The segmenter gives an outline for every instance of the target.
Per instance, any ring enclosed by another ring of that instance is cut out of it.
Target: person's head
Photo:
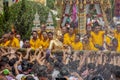
[[[44,39],[47,39],[48,37],[47,33],[48,32],[44,31],[42,33]]]
[[[20,34],[17,34],[16,37],[20,42],[21,38]]]
[[[3,38],[3,42],[4,42],[8,41],[8,36],[10,35],[7,34],[5,34],[1,37]]]
[[[66,27],[62,27],[62,34],[68,33],[67,32],[67,28]]]
[[[12,66],[16,63],[17,59],[18,58],[11,58],[13,59],[9,60],[9,65]]]
[[[76,34],[75,37],[75,42],[79,42],[80,40],[80,34]]]
[[[9,62],[9,58],[6,56],[2,56],[0,61],[7,63]]]
[[[94,32],[98,33],[99,32],[101,27],[98,22],[94,22],[96,23],[93,23],[93,28]]]
[[[69,29],[69,33],[71,36],[74,32],[74,29],[75,28],[71,27]]]
[[[53,32],[48,32],[48,36],[49,40],[52,40],[53,38]]]
[[[114,49],[112,50],[116,50],[118,46],[118,40],[117,39],[113,39],[112,41],[112,45]]]
[[[22,70],[23,72],[27,72],[29,68],[29,63],[25,58],[21,63]]]
[[[83,40],[84,42],[88,42],[89,40],[89,35],[85,34],[87,35],[84,35],[84,39]]]
[[[46,31],[46,26],[47,25],[43,24],[41,26],[41,31]]]
[[[24,79],[27,80],[35,80],[33,76],[28,76]]]
[[[117,27],[117,32],[120,32],[120,24],[117,24],[116,29]]]
[[[101,76],[96,76],[91,79],[92,80],[103,80],[105,79]]]
[[[0,62],[0,69],[1,71],[7,69],[11,71],[11,68],[8,63],[1,61]]]
[[[36,33],[38,32],[34,31],[32,33],[33,39],[37,39],[38,34]]]
[[[95,33],[96,31],[96,33],[100,31],[100,26],[95,26],[94,31]]]
[[[13,32],[10,32],[9,37],[10,41],[11,40],[15,37]]]

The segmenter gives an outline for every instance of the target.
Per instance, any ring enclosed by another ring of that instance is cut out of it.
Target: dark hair
[[[37,31],[34,31],[33,30],[31,34],[32,36],[34,32],[37,34],[38,34]]]
[[[17,60],[18,59],[14,58],[10,60],[9,63],[10,66],[13,66]]]
[[[93,63],[89,63],[88,66],[89,69],[95,69],[95,64]]]
[[[52,34],[53,36],[53,32],[49,31],[51,32],[48,32],[48,34]]]
[[[2,62],[4,62],[8,63],[9,62],[9,58],[6,56],[2,56],[1,59]]]
[[[10,32],[10,35],[14,35],[14,32]]]
[[[4,62],[0,61],[0,69],[6,65],[6,62]]]
[[[26,80],[35,80],[34,77],[30,76],[28,76],[27,75]]]
[[[29,62],[27,60],[23,60],[21,64],[22,69],[23,73],[24,71],[28,71],[29,67],[27,66],[29,66]]]
[[[102,76],[96,76],[91,79],[92,80],[104,80]]]
[[[80,39],[81,35],[80,34],[76,34],[77,37],[78,35]]]

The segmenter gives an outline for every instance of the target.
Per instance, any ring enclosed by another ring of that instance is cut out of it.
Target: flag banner
[[[116,17],[120,17],[120,0],[115,0],[115,8],[114,13]]]
[[[19,1],[20,0],[13,0],[11,1],[15,3]]]

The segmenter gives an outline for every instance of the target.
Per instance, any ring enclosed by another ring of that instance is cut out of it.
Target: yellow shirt
[[[73,42],[71,45],[71,46],[73,49],[74,50],[82,50],[83,48],[83,46],[81,42],[76,42],[78,43]]]
[[[100,46],[103,46],[104,40],[104,33],[106,32],[102,31],[99,31],[98,34],[97,34],[93,32],[91,32],[91,38],[90,36],[91,41],[94,45],[97,44]]]
[[[99,49],[95,48],[92,42],[87,42],[89,43],[83,43],[83,49],[86,50],[95,50],[95,51]]]
[[[114,31],[114,36],[118,41],[118,46],[117,51],[120,52],[120,33],[119,33],[116,31]]]
[[[14,37],[12,40],[7,41],[4,45],[6,47],[13,47],[20,48],[20,43],[18,39]]]
[[[49,47],[49,43],[50,43],[49,39],[45,40],[41,40],[41,45],[43,49],[47,49]]]
[[[8,41],[5,42],[0,44],[0,46],[5,47],[8,43]]]
[[[31,48],[36,49],[40,47],[40,39],[33,40],[31,37],[30,42],[30,44]]]
[[[64,36],[64,40],[63,43],[67,45],[71,45],[71,43],[73,43],[75,39],[75,35],[74,33],[71,37],[67,32]]]
[[[106,42],[109,46],[111,43],[111,41],[110,37],[106,36]]]

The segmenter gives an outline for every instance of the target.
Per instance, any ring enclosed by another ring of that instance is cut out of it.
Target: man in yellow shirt
[[[20,48],[20,44],[18,39],[16,38],[15,37],[13,32],[11,32],[9,36],[9,39],[5,45],[5,47],[11,47]]]
[[[70,27],[69,29],[69,33],[66,33],[64,36],[63,43],[66,45],[71,45],[71,43],[73,43],[75,39],[75,35],[73,27]]]
[[[90,40],[88,35],[85,35],[83,41],[82,39],[83,46],[83,50],[95,50],[95,51],[99,49],[95,48],[93,44]]]
[[[50,43],[47,32],[45,31],[42,32],[43,38],[43,40],[41,40],[41,47],[45,50],[49,47],[49,43]]]
[[[30,40],[30,44],[31,48],[36,49],[40,47],[40,38],[39,40],[38,35],[36,31],[33,31],[32,34],[32,38]]]
[[[8,34],[4,34],[0,40],[0,46],[5,47],[5,46],[8,41],[8,37],[9,35]]]
[[[114,37],[118,40],[118,44],[117,51],[120,52],[120,24],[117,24],[116,29],[118,30],[114,31]]]
[[[81,35],[77,34],[76,33],[74,42],[72,42],[71,46],[73,50],[82,50],[83,48],[83,46],[81,42],[80,41],[80,36]]]
[[[102,50],[103,48],[104,41],[104,37],[105,31],[101,31],[100,28],[101,30],[101,26],[98,24],[96,24],[93,31],[90,33],[90,39],[93,44],[96,48],[98,48]]]

